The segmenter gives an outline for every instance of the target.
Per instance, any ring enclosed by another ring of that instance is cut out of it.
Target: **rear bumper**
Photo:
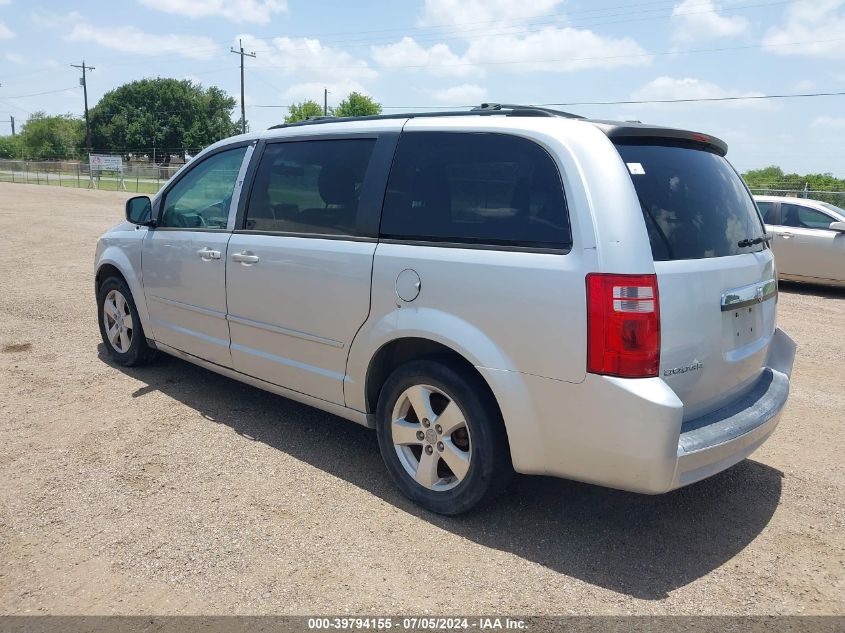
[[[744,396],[727,407],[682,424],[678,445],[676,473],[671,488],[678,488],[708,477],[737,463],[752,453],[771,435],[778,423],[789,392],[790,380],[787,375],[767,367],[750,391]]]
[[[517,374],[527,391],[527,398],[499,399],[508,429],[515,469],[519,472],[563,477],[646,494],[658,494],[690,484],[715,474],[741,461],[759,447],[775,430],[788,396],[796,345],[785,333],[777,329],[769,348],[767,363],[754,385],[735,401],[720,409],[695,419],[683,421],[683,405],[668,385],[659,378],[630,380],[590,375],[579,385]],[[487,380],[516,380],[515,372],[504,372],[511,376],[489,376]],[[521,433],[514,420],[528,427],[528,419],[535,423]]]

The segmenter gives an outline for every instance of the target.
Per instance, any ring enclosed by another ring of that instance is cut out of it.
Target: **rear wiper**
[[[752,238],[746,238],[739,241],[737,245],[740,248],[753,246],[764,242],[769,243],[774,237],[772,233],[767,233],[759,237],[751,239]]]

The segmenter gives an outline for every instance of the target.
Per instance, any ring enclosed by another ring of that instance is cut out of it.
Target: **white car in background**
[[[775,255],[777,270],[781,279],[796,281],[845,286],[845,210],[825,202],[790,197],[768,196],[754,196],[768,231],[774,235],[771,246]]]

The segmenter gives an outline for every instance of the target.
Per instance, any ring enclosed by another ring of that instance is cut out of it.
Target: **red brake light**
[[[653,377],[658,375],[660,351],[659,297],[656,275],[622,275],[591,273],[586,276],[588,321],[587,371],[591,373],[631,378]]]

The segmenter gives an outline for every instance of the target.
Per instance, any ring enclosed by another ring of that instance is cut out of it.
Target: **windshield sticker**
[[[626,164],[631,175],[644,175],[645,171],[641,163],[626,163]]]

